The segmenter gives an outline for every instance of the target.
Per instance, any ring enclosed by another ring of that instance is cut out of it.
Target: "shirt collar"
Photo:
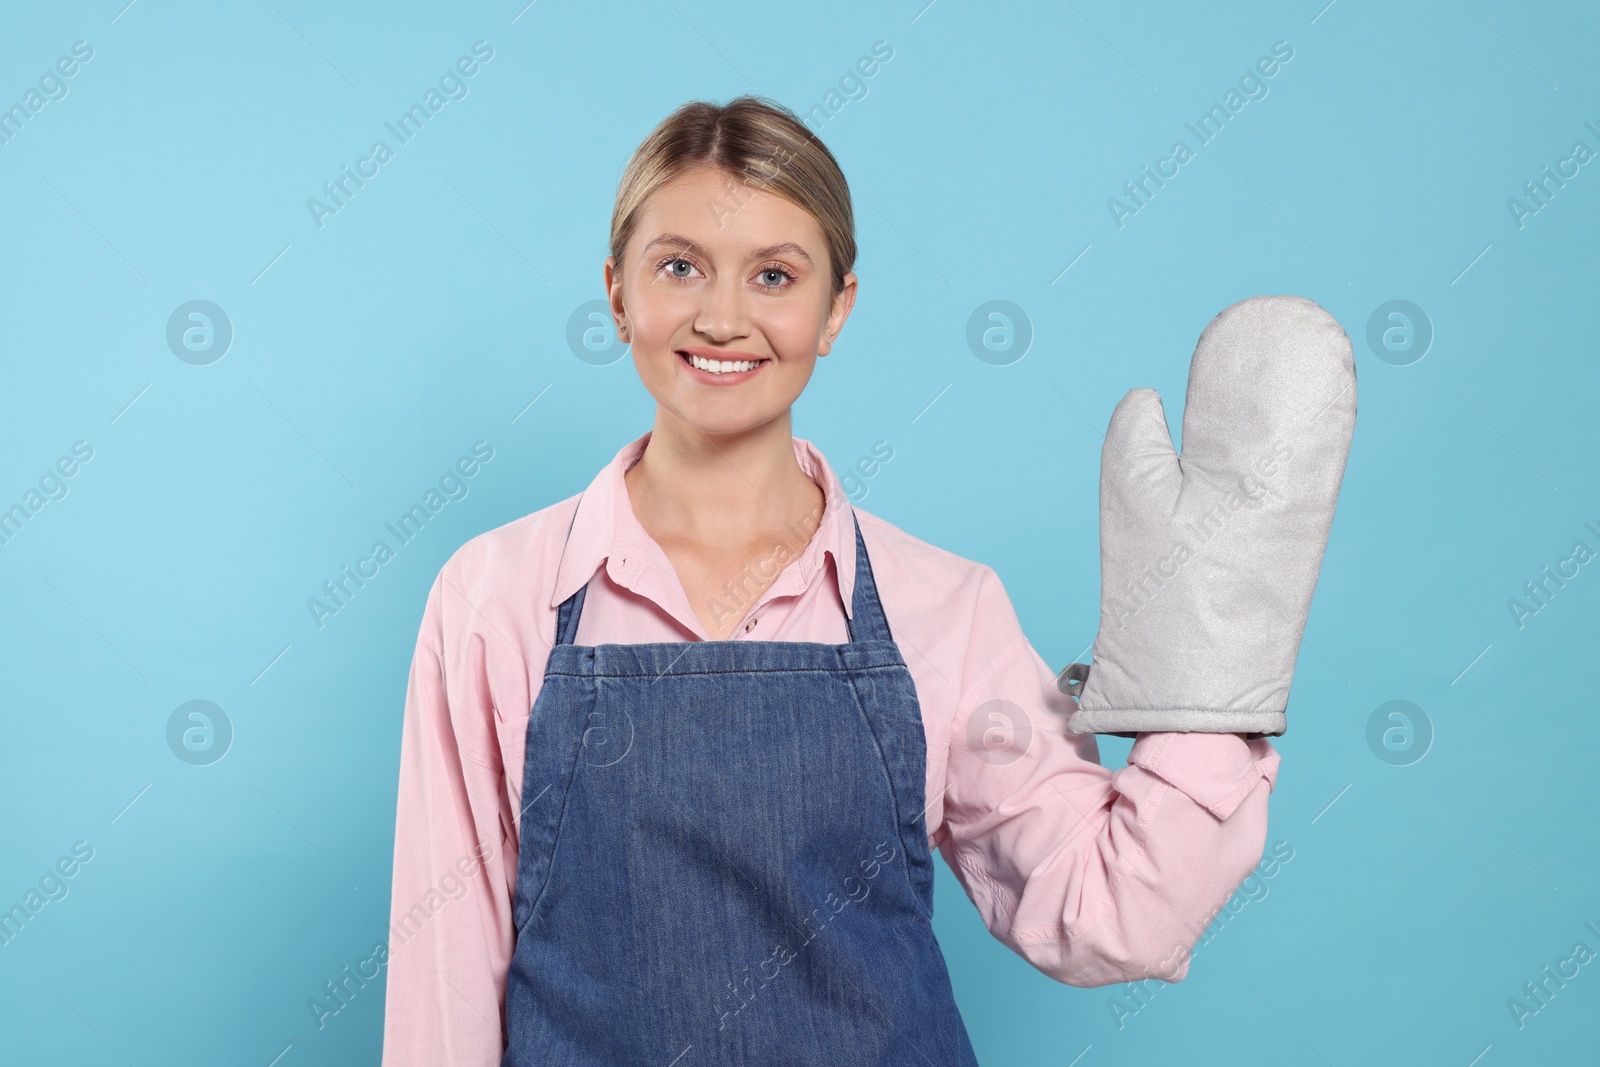
[[[617,543],[631,534],[648,538],[633,515],[622,475],[641,455],[653,431],[648,431],[620,449],[581,495],[562,554],[549,607],[556,608],[593,577],[601,564],[609,559]],[[818,529],[796,562],[803,585],[808,587],[828,556],[832,557],[839,593],[846,616],[852,618],[853,592],[856,564],[854,523],[843,486],[820,451],[807,439],[790,437],[800,469],[824,491],[823,513]]]

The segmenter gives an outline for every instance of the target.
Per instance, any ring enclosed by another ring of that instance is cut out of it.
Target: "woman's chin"
[[[761,429],[788,412],[787,406],[768,410],[771,405],[762,405],[757,409],[746,401],[737,403],[716,403],[694,402],[677,404],[675,412],[690,427],[704,435],[721,437],[744,435]]]

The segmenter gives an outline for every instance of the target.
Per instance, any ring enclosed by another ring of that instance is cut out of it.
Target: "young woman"
[[[1266,739],[1207,733],[1139,733],[1125,768],[1102,768],[1093,736],[1063,731],[1072,702],[1027,640],[995,571],[930,545],[849,503],[831,466],[809,441],[792,436],[791,407],[841,332],[858,293],[848,185],[830,152],[789,111],[757,98],[682,106],[645,139],[624,171],[604,276],[616,327],[657,407],[652,429],[622,448],[582,493],[472,539],[446,563],[428,596],[405,701],[384,1052],[387,1067],[748,1064],[975,1064],[931,921],[934,849],[942,854],[994,935],[1048,976],[1078,986],[1187,974],[1188,949],[1261,856],[1278,757]]]

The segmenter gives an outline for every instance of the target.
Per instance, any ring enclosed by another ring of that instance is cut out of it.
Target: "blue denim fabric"
[[[857,563],[848,644],[744,640],[574,645],[585,589],[559,606],[557,639],[529,722],[514,917],[517,939],[507,978],[505,1067],[688,1067],[692,1065],[977,1067],[931,922],[933,870],[925,826],[926,739],[913,680],[887,627],[857,522]]]

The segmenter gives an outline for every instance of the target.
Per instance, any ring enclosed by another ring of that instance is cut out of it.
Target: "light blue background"
[[[0,784],[0,905],[10,906],[80,839],[95,856],[0,954],[0,1029],[8,1063],[373,1064],[379,1058],[384,992],[375,982],[318,1031],[306,1001],[386,935],[402,698],[424,596],[444,559],[471,536],[575,493],[653,414],[627,358],[595,367],[568,348],[568,316],[598,296],[612,196],[628,153],[683,100],[757,92],[808,110],[880,39],[895,55],[821,129],[856,193],[862,289],[854,315],[796,411],[796,427],[842,470],[883,440],[895,453],[857,501],[913,534],[997,569],[1037,650],[1061,667],[1092,640],[1098,605],[1096,494],[1101,429],[1127,388],[1158,387],[1176,425],[1194,340],[1218,309],[1255,293],[1302,293],[1333,311],[1356,343],[1361,416],[1298,668],[1268,837],[1295,856],[1196,953],[1192,972],[1118,1027],[1105,990],[1055,984],[993,939],[941,861],[936,924],[981,1061],[1009,1065],[1201,1063],[1493,1065],[1582,1061],[1600,1037],[1600,964],[1591,963],[1519,1030],[1506,1002],[1600,923],[1595,655],[1600,564],[1589,564],[1519,630],[1506,601],[1600,526],[1594,394],[1600,163],[1590,163],[1519,229],[1506,202],[1581,139],[1600,150],[1596,11],[1576,2],[1112,4],[752,4],[672,2],[332,6],[298,1],[109,3],[10,6],[0,18],[0,106],[16,100],[78,39],[95,55],[0,152],[5,221],[0,271],[0,507],[16,502],[80,439],[95,455],[0,553],[5,689]],[[469,487],[320,631],[304,605],[480,439],[496,451]],[[480,39],[495,58],[322,229],[305,204]],[[1121,229],[1106,201],[1157,159],[1278,40],[1294,58]],[[195,768],[167,748],[167,718],[192,698],[220,704],[236,731],[225,759]],[[992,298],[1019,304],[1035,331],[1028,354],[1005,367],[978,360],[965,341],[968,315]],[[192,298],[217,302],[236,330],[224,359],[194,367],[167,348],[167,317]],[[1437,334],[1421,361],[1395,367],[1366,345],[1368,316],[1393,298],[1420,304]],[[1372,710],[1401,697],[1424,708],[1436,735],[1422,761],[1393,767],[1367,747]],[[1108,738],[1102,759],[1119,766],[1128,742]]]

